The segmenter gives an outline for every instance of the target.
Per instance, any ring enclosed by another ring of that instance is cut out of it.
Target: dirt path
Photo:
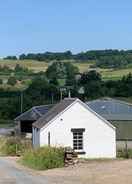
[[[86,163],[80,164],[79,164],[75,167],[66,168],[60,169],[49,170],[44,172],[39,172],[45,176],[49,176],[51,178],[56,182],[58,177],[62,182],[62,180],[67,182],[64,183],[69,184],[132,184],[132,160],[114,160],[112,161],[90,161]]]
[[[84,163],[80,163],[77,165],[73,167],[72,166],[67,168],[54,169],[45,171],[34,171],[30,169],[25,168],[22,166],[16,163],[16,160],[12,158],[7,158],[3,157],[2,159],[0,156],[0,184],[15,184],[13,183],[22,184],[42,184],[40,183],[47,184],[132,184],[132,160],[122,160],[94,161],[88,161]]]

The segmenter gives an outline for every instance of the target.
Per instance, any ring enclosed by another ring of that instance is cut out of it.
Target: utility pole
[[[54,101],[54,94],[52,92],[51,97],[51,102],[53,105]]]
[[[60,100],[62,100],[62,95],[63,95],[61,90],[60,93]]]
[[[20,94],[21,96],[21,115],[23,112],[23,92],[22,90]]]
[[[66,90],[66,88],[65,87],[61,87],[60,90],[60,102],[63,98],[63,92],[67,91]]]
[[[69,90],[68,94],[68,98],[71,98],[71,91]]]

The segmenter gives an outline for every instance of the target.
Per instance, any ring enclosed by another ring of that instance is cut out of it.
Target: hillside
[[[0,60],[0,66],[3,65],[1,66],[5,65],[13,69],[15,68],[16,64],[20,64],[20,65],[29,69],[36,73],[41,71],[45,71],[47,68],[51,63],[52,62],[44,62],[33,60]],[[92,68],[94,69],[95,69],[99,72],[100,72],[104,80],[106,80],[110,79],[115,80],[120,79],[123,75],[127,75],[128,73],[132,72],[132,68],[122,68],[116,69],[118,68],[112,69],[105,69],[101,68],[97,67],[99,68]],[[89,70],[93,70],[89,67],[95,62],[84,62],[86,63],[80,62],[80,63],[78,62],[68,61],[66,62],[71,62],[76,66],[80,69],[79,70],[81,73]],[[6,78],[9,76],[7,75],[1,75],[0,73],[0,78]]]

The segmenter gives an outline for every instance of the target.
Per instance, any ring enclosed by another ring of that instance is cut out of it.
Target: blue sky
[[[0,5],[0,56],[13,55],[18,55],[22,53],[34,52],[57,51],[61,51],[70,50],[74,53],[93,49],[132,49],[132,0],[108,0],[110,1],[102,0],[1,0]]]

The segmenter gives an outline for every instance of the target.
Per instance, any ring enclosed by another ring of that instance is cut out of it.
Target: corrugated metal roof
[[[41,117],[46,113],[50,110],[49,109],[53,107],[53,105],[40,105],[42,106],[37,106],[33,107],[27,111],[15,118],[15,121],[28,121],[26,120],[31,121],[35,121],[39,119]]]
[[[95,100],[87,102],[86,103],[90,108],[103,117],[108,120],[132,120],[132,105],[126,102],[118,100],[107,98],[109,99],[103,99]]]

